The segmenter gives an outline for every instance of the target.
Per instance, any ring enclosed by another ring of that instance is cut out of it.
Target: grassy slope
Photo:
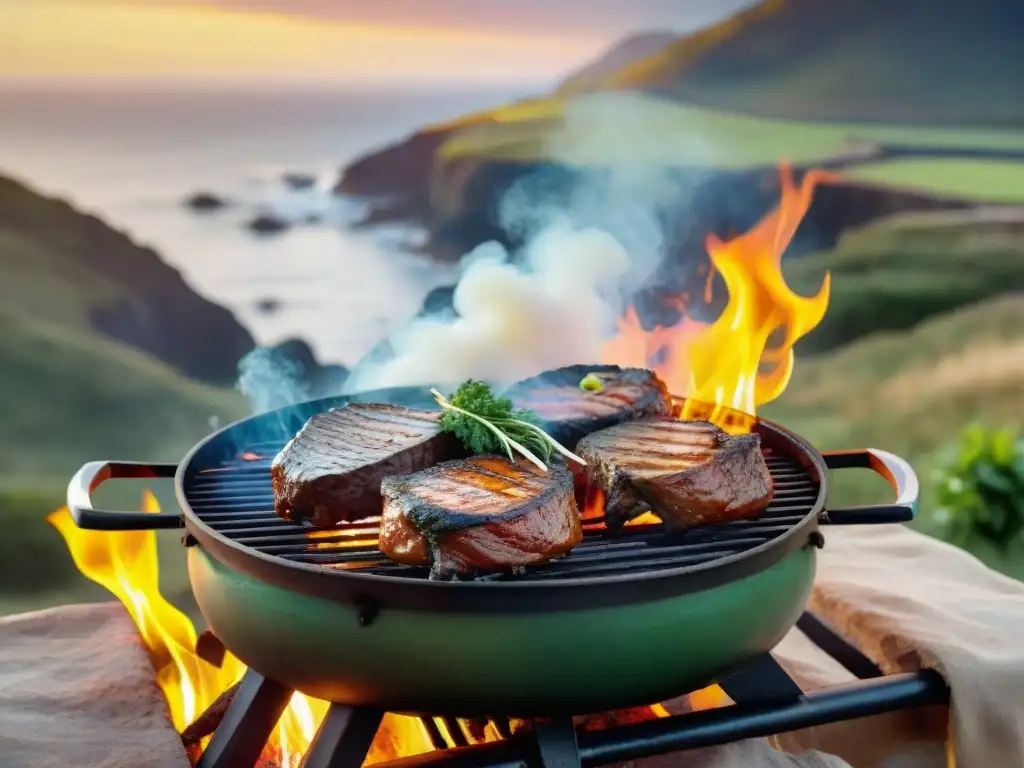
[[[103,225],[96,220],[73,209],[64,201],[43,196],[14,180],[0,176],[0,267],[3,277],[0,281],[0,307],[67,324],[86,324],[90,308],[102,306],[123,296],[123,286],[91,269],[82,258],[83,251],[88,248],[90,239]],[[129,241],[117,243],[122,247],[133,248]]]
[[[968,211],[902,215],[844,234],[833,251],[786,261],[785,272],[790,285],[805,296],[815,293],[826,270],[832,275],[832,292],[828,312],[821,325],[802,342],[801,352],[830,350],[873,332],[908,329],[925,319],[1001,294],[1024,290],[1024,211],[1011,217],[999,212]]]
[[[45,514],[63,504],[64,489],[71,474],[85,461],[105,459],[177,462],[187,449],[210,430],[211,416],[223,423],[243,416],[247,409],[238,395],[189,381],[162,364],[135,351],[73,328],[0,310],[0,421],[3,425],[0,452],[0,600],[47,590],[82,586],[65,554],[59,536],[44,523]],[[135,504],[141,487],[136,482],[129,493],[106,493],[107,504]]]
[[[1024,428],[1024,296],[1009,296],[992,299],[933,318],[910,330],[869,336],[828,355],[799,358],[791,384],[779,400],[764,407],[761,414],[783,423],[811,439],[821,450],[872,447],[893,451],[911,461],[922,481],[921,517],[917,525],[927,532],[935,529],[929,517],[934,493],[929,480],[934,466],[958,432],[974,421]],[[843,472],[834,476],[834,504],[870,503],[886,499],[891,492],[878,479],[865,477],[863,472]],[[992,565],[1024,579],[1024,559],[1004,556],[984,548],[975,551]]]
[[[63,503],[64,490],[71,473],[86,460],[119,459],[175,461],[210,428],[210,418],[215,416],[223,422],[243,416],[247,410],[239,394],[192,382],[155,359],[90,332],[83,321],[90,306],[117,297],[122,289],[77,262],[78,236],[63,204],[44,198],[16,184],[0,179],[0,360],[0,613],[5,603],[18,608],[41,599],[33,593],[49,589],[81,590],[58,535],[43,522],[45,514]],[[138,487],[129,494],[104,494],[117,503],[137,503]],[[81,219],[78,225],[95,230],[99,222]]]

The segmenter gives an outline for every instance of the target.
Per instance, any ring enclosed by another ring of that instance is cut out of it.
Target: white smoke
[[[383,362],[360,364],[345,386],[348,391],[433,383],[456,383],[468,378],[509,382],[568,364],[600,362],[602,350],[629,298],[648,281],[682,232],[665,232],[665,221],[680,227],[679,213],[687,209],[700,178],[668,169],[665,154],[644,152],[644,142],[658,141],[656,127],[643,117],[635,99],[626,104],[611,98],[588,97],[567,107],[564,127],[549,138],[545,155],[576,172],[577,182],[568,190],[543,172],[523,178],[509,189],[498,207],[502,229],[527,245],[515,258],[497,243],[485,243],[463,258],[463,271],[453,298],[457,318],[419,318],[389,340],[395,356]],[[699,154],[701,139],[689,137],[689,157]],[[599,170],[585,170],[587,160],[606,159]]]
[[[468,378],[509,381],[574,362],[599,360],[603,343],[617,316],[606,296],[609,289],[630,270],[631,262],[626,250],[611,235],[596,229],[574,229],[566,220],[550,225],[528,245],[521,265],[513,265],[503,247],[494,242],[482,245],[466,257],[464,271],[452,298],[458,317],[450,320],[427,318],[415,321],[390,340],[396,357],[382,364],[355,373],[345,387],[351,390],[441,382],[457,382]]]

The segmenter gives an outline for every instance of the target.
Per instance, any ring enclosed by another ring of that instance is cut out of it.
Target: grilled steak
[[[393,561],[409,565],[431,565],[431,579],[478,572],[498,572],[547,561],[570,551],[582,538],[581,520],[572,490],[572,475],[562,463],[551,463],[546,474],[524,459],[514,463],[499,456],[479,455],[464,460],[450,461],[407,476],[385,478],[381,486],[384,505],[378,548]]]
[[[532,410],[543,421],[545,430],[557,440],[571,448],[585,435],[642,416],[671,415],[672,401],[665,385],[653,372],[642,369],[598,365],[594,366],[572,366],[548,372],[513,385],[506,393],[517,407]],[[595,376],[602,384],[600,391],[588,392],[580,388],[580,381],[589,375]]]
[[[773,490],[771,477],[760,449],[760,437],[755,434],[732,437],[710,422],[651,418],[621,424],[587,436],[577,446],[576,452],[585,460],[592,480],[604,491],[607,524],[614,528],[645,510],[647,504],[668,525],[679,528],[723,522],[756,514],[770,503]]]
[[[438,462],[462,455],[458,442],[451,436],[440,431],[439,413],[375,403],[354,403],[312,417],[274,460],[271,469],[275,508],[278,515],[289,520],[309,519],[315,526],[328,527],[342,522],[380,515],[382,506],[380,486],[384,477],[415,472]]]

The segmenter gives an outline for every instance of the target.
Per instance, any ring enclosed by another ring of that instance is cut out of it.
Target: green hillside
[[[137,348],[116,341],[90,328],[91,312],[112,303],[135,300],[146,305],[132,290],[168,270],[151,251],[137,246],[95,218],[76,213],[65,203],[47,198],[0,177],[0,367],[0,611],[26,598],[31,605],[38,593],[77,583],[58,535],[43,521],[46,514],[62,504],[69,476],[85,461],[104,459],[177,461],[192,444],[211,430],[211,418],[224,423],[244,416],[248,408],[236,392],[192,381],[176,369]],[[114,255],[95,250],[96,244],[112,244],[123,266],[114,277],[89,262]],[[137,487],[129,494],[115,494],[118,503],[135,502]]]
[[[589,90],[627,88],[666,94],[683,102],[758,116],[811,121],[901,123],[920,125],[1024,127],[1024,48],[1019,44],[1024,31],[1024,7],[997,0],[766,0],[745,11],[629,64],[586,86]],[[576,83],[569,81],[565,92],[574,92]]]
[[[822,323],[800,343],[801,353],[832,350],[875,332],[906,330],[930,318],[1003,294],[1024,292],[1024,210],[991,210],[902,214],[844,234],[833,251],[786,260],[784,270],[793,289],[808,296],[816,292],[826,271],[831,274],[831,295],[828,311]]]

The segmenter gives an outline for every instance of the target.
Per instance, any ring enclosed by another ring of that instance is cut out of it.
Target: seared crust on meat
[[[410,473],[461,454],[457,440],[441,431],[438,412],[374,403],[353,403],[312,417],[274,459],[271,470],[276,513],[289,520],[309,519],[317,526],[328,527],[342,522],[380,515],[382,507],[380,484],[385,477]]]
[[[407,476],[385,478],[380,489],[385,501],[378,548],[389,558],[407,565],[432,565],[432,579],[477,572],[498,572],[549,560],[569,552],[582,538],[580,517],[573,493],[572,475],[562,463],[551,463],[546,474],[525,460],[513,462],[498,456],[485,455],[447,462]]]
[[[578,443],[576,452],[585,460],[591,481],[604,491],[606,520],[610,527],[620,526],[649,507],[668,525],[681,528],[714,523],[750,516],[763,510],[772,499],[772,480],[760,449],[760,437],[755,434],[732,437],[713,424],[703,421],[683,421],[665,418],[647,418],[618,425],[588,436]]]

